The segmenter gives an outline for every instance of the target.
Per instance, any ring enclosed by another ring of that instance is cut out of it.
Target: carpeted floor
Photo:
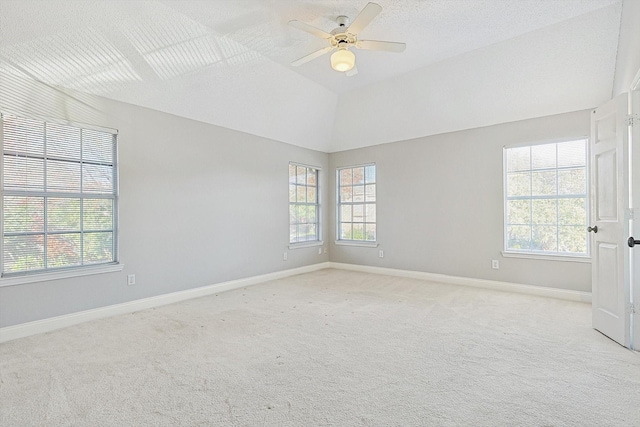
[[[168,306],[101,320],[0,345],[0,426],[640,426],[640,354],[626,350],[590,328],[590,306],[586,304],[432,283],[423,281],[334,270],[324,270]]]

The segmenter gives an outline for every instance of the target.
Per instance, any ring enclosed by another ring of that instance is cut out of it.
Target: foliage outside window
[[[116,227],[117,199],[116,135],[110,132],[2,115],[2,222],[2,276],[41,272],[116,262]]]
[[[289,207],[290,243],[299,243],[313,241],[319,241],[319,219],[318,178],[319,170],[316,168],[290,163],[289,166]]]
[[[587,175],[587,139],[580,139],[564,142],[508,148],[504,150],[505,178],[505,251],[557,255],[588,256],[588,238],[586,229],[588,218]]]
[[[377,237],[376,212],[376,165],[365,165],[354,167],[346,167],[337,170],[338,210],[338,240],[353,241],[375,242]]]

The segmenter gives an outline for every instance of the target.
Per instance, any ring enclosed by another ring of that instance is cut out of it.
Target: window
[[[112,131],[90,129],[10,116],[4,114],[0,117],[2,132],[2,221],[1,270],[4,277],[116,262],[117,169],[116,164],[116,134]]]
[[[587,139],[580,139],[564,142],[504,148],[505,182],[505,251],[510,252],[517,252],[538,254],[588,256],[588,238],[586,229],[588,218],[587,177]]]
[[[338,240],[345,241],[375,242],[377,233],[376,226],[376,165],[365,165],[363,166],[341,168],[337,170],[338,196]]]
[[[320,240],[319,225],[318,179],[319,169],[313,167],[290,163],[289,166],[289,205],[290,243],[316,242]]]

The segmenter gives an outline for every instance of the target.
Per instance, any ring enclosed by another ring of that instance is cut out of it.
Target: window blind
[[[0,118],[2,130],[2,243],[2,277],[65,268],[79,268],[83,266],[117,262],[116,224],[117,220],[117,171],[116,158],[117,136],[115,132],[92,129],[19,117],[3,114]]]

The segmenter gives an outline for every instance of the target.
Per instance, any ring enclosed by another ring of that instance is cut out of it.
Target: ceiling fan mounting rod
[[[338,23],[340,27],[345,27],[349,25],[350,21],[350,20],[347,16],[341,15],[336,18],[336,22]]]

